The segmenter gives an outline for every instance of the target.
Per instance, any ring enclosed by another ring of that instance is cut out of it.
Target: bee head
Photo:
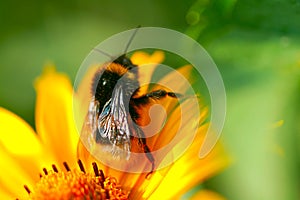
[[[120,56],[112,62],[122,65],[128,69],[130,69],[134,67],[136,67],[136,65],[134,65],[128,57],[124,54]]]

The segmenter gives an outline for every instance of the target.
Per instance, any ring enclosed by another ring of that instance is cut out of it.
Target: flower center
[[[71,199],[78,200],[88,200],[116,199],[120,199],[124,200],[128,199],[129,192],[124,191],[118,183],[116,178],[109,176],[105,177],[103,171],[98,169],[97,163],[92,163],[94,171],[93,173],[87,173],[81,161],[79,159],[78,163],[80,170],[71,170],[66,162],[64,162],[64,167],[66,168],[66,172],[62,171],[58,171],[55,165],[52,165],[52,170],[47,171],[45,168],[43,169],[44,175],[40,175],[41,179],[37,183],[32,191],[31,191],[27,185],[23,186],[29,195],[29,199],[34,200],[67,200]]]

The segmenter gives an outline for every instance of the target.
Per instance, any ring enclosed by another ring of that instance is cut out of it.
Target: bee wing
[[[100,137],[100,140],[106,139],[110,142],[111,146],[110,152],[117,157],[121,157],[125,156],[128,161],[130,154],[130,130],[129,128],[130,116],[126,108],[123,92],[122,86],[117,86],[113,94],[111,99],[105,104],[102,111],[99,116],[98,123],[98,133]]]

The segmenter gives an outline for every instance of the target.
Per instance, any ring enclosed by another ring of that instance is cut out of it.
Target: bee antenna
[[[140,27],[142,26],[140,25],[138,26],[137,26],[130,38],[125,48],[124,53],[125,54],[126,54],[129,47],[132,42],[132,41]]]
[[[112,60],[115,59],[112,55],[108,54],[108,53],[96,48],[93,49],[93,50],[98,52],[112,59]]]

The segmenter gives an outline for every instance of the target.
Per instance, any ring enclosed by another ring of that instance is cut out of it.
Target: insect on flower
[[[181,96],[179,94],[167,91],[163,89],[155,90],[141,95],[137,95],[140,87],[138,79],[138,66],[132,63],[132,62],[126,55],[128,48],[138,29],[136,29],[129,40],[123,54],[116,58],[98,49],[93,49],[111,58],[112,62],[102,65],[94,76],[92,83],[92,90],[93,96],[90,102],[88,112],[83,127],[81,135],[88,137],[89,143],[102,146],[102,151],[112,154],[115,159],[122,159],[129,160],[132,146],[134,140],[141,152],[143,152],[151,164],[151,170],[148,175],[154,171],[155,167],[155,160],[147,143],[145,135],[138,123],[138,119],[140,118],[139,107],[147,105],[152,100],[159,100],[166,97],[176,98]]]

